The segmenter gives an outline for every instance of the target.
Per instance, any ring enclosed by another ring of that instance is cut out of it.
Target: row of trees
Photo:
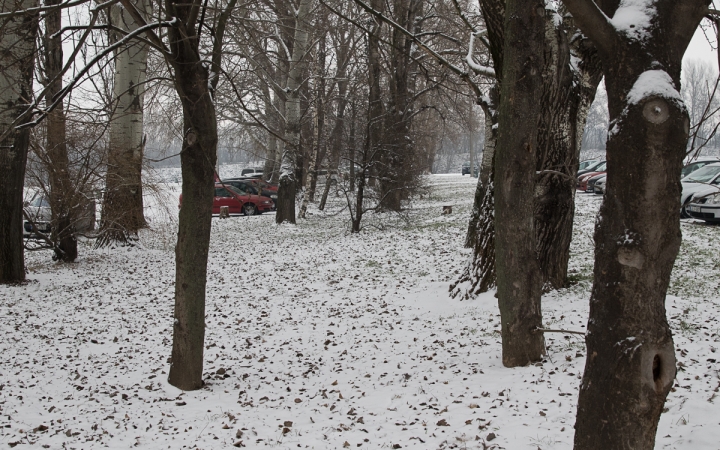
[[[182,110],[182,116],[163,119],[181,141],[182,197],[176,253],[175,320],[170,383],[184,390],[202,386],[205,289],[213,191],[219,130],[241,126],[266,153],[266,174],[279,184],[277,223],[296,222],[298,192],[303,192],[298,214],[303,217],[315,195],[318,172],[325,160],[328,176],[320,204],[321,210],[340,170],[347,167],[351,184],[345,192],[354,232],[360,231],[363,214],[369,210],[400,211],[431,164],[445,131],[455,129],[472,102],[483,108],[485,124],[483,160],[466,244],[474,249],[472,262],[452,291],[467,298],[496,285],[502,321],[503,363],[512,368],[541,359],[545,350],[540,299],[542,292],[565,285],[574,210],[574,180],[587,115],[602,76],[606,81],[610,130],[607,145],[610,188],[596,227],[596,264],[587,340],[588,358],[579,401],[575,448],[652,448],[659,415],[674,378],[674,349],[664,310],[665,293],[679,244],[679,174],[691,129],[688,112],[679,93],[682,56],[702,17],[716,17],[707,0],[670,1],[567,0],[547,3],[540,0],[452,0],[428,3],[420,0],[324,0],[190,1],[110,0],[99,4],[84,0],[1,0],[0,138],[3,168],[1,206],[10,213],[0,220],[0,281],[24,280],[21,234],[22,186],[33,135],[40,137],[53,214],[53,247],[59,260],[73,261],[77,254],[75,224],[87,198],[68,138],[68,119],[72,95],[102,77],[114,80],[98,90],[108,131],[97,131],[98,142],[107,138],[107,153],[102,159],[105,190],[98,243],[126,242],[143,226],[141,173],[146,113],[155,110]],[[84,7],[79,24],[63,23],[63,10]],[[71,56],[63,57],[63,38],[74,36]],[[149,105],[148,96],[161,100]]]

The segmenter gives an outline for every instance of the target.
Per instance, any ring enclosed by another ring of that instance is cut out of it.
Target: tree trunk
[[[215,107],[209,89],[209,74],[198,52],[197,19],[193,5],[174,0],[169,0],[167,15],[178,17],[178,25],[167,30],[171,53],[168,58],[173,68],[176,88],[183,107],[183,145],[181,154],[182,186],[182,205],[179,216],[178,238],[175,250],[176,260],[175,300],[172,354],[168,382],[181,390],[194,390],[202,387],[203,353],[204,348],[206,276],[210,236],[214,187],[214,172],[218,139]]]
[[[540,98],[542,90],[543,47],[545,7],[543,0],[509,0],[506,7],[504,61],[499,113],[499,132],[497,144],[495,180],[495,215],[497,223],[495,240],[496,250],[497,291],[502,323],[503,362],[506,367],[522,366],[542,358],[545,352],[543,335],[534,330],[543,326],[540,304],[541,288],[541,272],[536,258],[535,231],[533,224],[533,202],[538,123],[540,115]]]
[[[592,47],[586,44],[586,39],[579,38],[571,50],[570,38],[576,33],[576,28],[567,19],[561,24],[555,24],[555,12],[547,12],[545,39],[546,45],[541,117],[538,134],[537,170],[539,174],[536,181],[534,208],[538,258],[543,275],[543,289],[547,291],[564,287],[566,282],[575,205],[575,180],[586,117],[602,75],[599,62]]]
[[[618,449],[653,450],[659,418],[675,377],[676,365],[672,335],[666,319],[665,298],[672,268],[681,242],[679,219],[681,186],[679,180],[689,132],[689,117],[679,93],[682,57],[699,22],[707,12],[707,0],[658,0],[646,11],[647,27],[640,21],[634,29],[618,31],[606,17],[613,17],[614,10],[602,12],[583,1],[565,0],[580,29],[594,42],[601,57],[607,90],[611,128],[607,140],[608,188],[596,222],[594,282],[591,298],[587,337],[587,359],[579,396],[574,449]]]
[[[298,157],[301,153],[301,141],[300,137],[302,125],[301,120],[301,103],[300,90],[302,86],[302,78],[304,71],[305,59],[309,38],[309,16],[311,0],[300,0],[295,23],[295,33],[290,68],[287,85],[286,118],[286,141],[282,158],[277,202],[276,223],[280,224],[284,222],[296,224],[295,211],[295,201],[297,186]]]
[[[473,255],[456,282],[451,285],[449,290],[453,299],[460,295],[462,299],[470,299],[495,287],[496,283],[495,258],[494,201],[494,166],[495,150],[497,139],[497,128],[493,125],[497,118],[496,109],[489,103],[482,104],[485,115],[485,143],[483,153],[483,157],[476,189],[473,210],[466,238],[466,247],[473,247]]]
[[[390,64],[391,75],[388,80],[390,89],[390,104],[385,123],[385,139],[379,168],[380,206],[388,211],[401,211],[401,201],[408,197],[417,181],[417,169],[413,169],[412,158],[413,145],[410,140],[410,130],[412,111],[410,87],[410,75],[412,40],[397,28],[393,28]],[[396,21],[407,30],[417,27],[415,19],[422,2],[417,0],[394,0],[393,14]]]
[[[78,199],[72,181],[66,139],[66,121],[64,108],[61,104],[48,114],[46,121],[46,150],[49,163],[47,168],[49,173],[50,191],[49,195],[52,214],[52,240],[56,243],[55,258],[65,262],[73,262],[77,258],[78,252],[75,234],[77,201]],[[63,53],[62,46],[62,36],[60,32],[62,25],[62,9],[47,11],[45,18],[45,74],[48,81],[47,103],[48,107],[55,97],[62,89]],[[46,0],[46,6],[60,5],[60,0]]]
[[[317,67],[318,79],[316,83],[316,95],[315,134],[314,144],[309,163],[309,169],[305,187],[305,193],[300,210],[300,217],[305,218],[309,203],[313,201],[316,187],[318,169],[324,157],[323,145],[324,141],[323,137],[325,117],[324,102],[326,84],[324,75],[326,60],[326,41],[323,34],[319,39],[318,46]]]
[[[319,210],[324,210],[330,190],[332,185],[338,183],[337,178],[339,167],[343,135],[345,110],[347,105],[347,81],[344,77],[344,71],[341,76],[340,72],[337,77],[341,78],[338,82],[338,98],[337,115],[333,129],[330,136],[330,152],[328,165],[329,165],[323,193],[321,199],[319,206]]]
[[[23,234],[23,190],[30,133],[30,129],[16,130],[12,124],[26,109],[28,104],[32,102],[32,89],[38,21],[38,14],[25,14],[6,21],[0,34],[0,105],[0,136],[5,136],[0,142],[0,211],[4,211],[0,216],[0,283],[9,283],[25,281]],[[0,12],[8,12],[37,7],[38,0],[0,0]]]
[[[106,187],[100,228],[97,246],[109,245],[114,242],[124,244],[137,235],[138,230],[146,225],[143,209],[142,186],[141,176],[144,145],[143,114],[148,45],[140,41],[135,41],[120,48],[115,54],[114,109],[110,125],[110,140],[106,178]],[[111,10],[111,22],[120,29],[129,32],[136,30],[138,26],[125,9],[115,5]],[[132,0],[136,7],[146,20],[150,17],[152,6],[149,0]],[[113,36],[115,41],[122,36]]]

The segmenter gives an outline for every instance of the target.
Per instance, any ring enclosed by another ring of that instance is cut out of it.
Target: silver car
[[[719,190],[720,184],[720,163],[711,163],[691,173],[681,180],[682,184],[681,205],[681,217],[685,218],[690,217],[687,211],[687,207],[695,194],[711,189]]]
[[[29,238],[38,235],[33,228],[33,224],[37,227],[37,231],[46,234],[51,231],[51,211],[48,199],[43,192],[36,192],[30,201],[25,203],[24,208],[25,214],[23,218],[23,236]]]

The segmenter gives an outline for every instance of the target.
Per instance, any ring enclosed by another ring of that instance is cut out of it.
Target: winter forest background
[[[684,217],[694,203],[720,209],[717,189],[685,198],[680,173],[689,161],[720,156],[720,73],[711,53],[717,52],[720,12],[712,0],[275,0],[0,0],[0,307],[4,340],[0,345],[0,443],[69,448],[121,447],[434,448],[555,448],[591,450],[717,447],[718,342],[717,226]],[[606,161],[606,186],[601,197],[576,190],[580,162],[588,159]],[[243,169],[253,169],[255,187],[229,188]],[[218,204],[233,201],[236,215]],[[703,38],[712,51],[696,51]]]

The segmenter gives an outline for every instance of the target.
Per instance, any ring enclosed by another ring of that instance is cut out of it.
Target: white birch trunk
[[[295,223],[295,197],[297,181],[295,177],[297,158],[300,148],[301,118],[301,106],[300,89],[305,66],[305,56],[308,50],[309,32],[309,26],[308,21],[312,0],[300,0],[299,6],[296,12],[294,42],[286,90],[287,94],[286,107],[286,139],[281,164],[276,223],[286,222]]]
[[[113,241],[124,242],[146,224],[143,213],[141,174],[144,142],[143,109],[147,64],[148,46],[140,41],[134,41],[120,48],[115,55],[115,72],[113,98],[115,102],[110,127],[110,143],[106,183],[107,189],[103,209],[100,245],[105,245]],[[138,26],[125,9],[116,4],[111,10],[111,23],[126,32],[134,31]],[[152,10],[152,3],[148,0],[132,0],[136,7],[145,18],[149,20]],[[120,36],[111,36],[112,41]]]

